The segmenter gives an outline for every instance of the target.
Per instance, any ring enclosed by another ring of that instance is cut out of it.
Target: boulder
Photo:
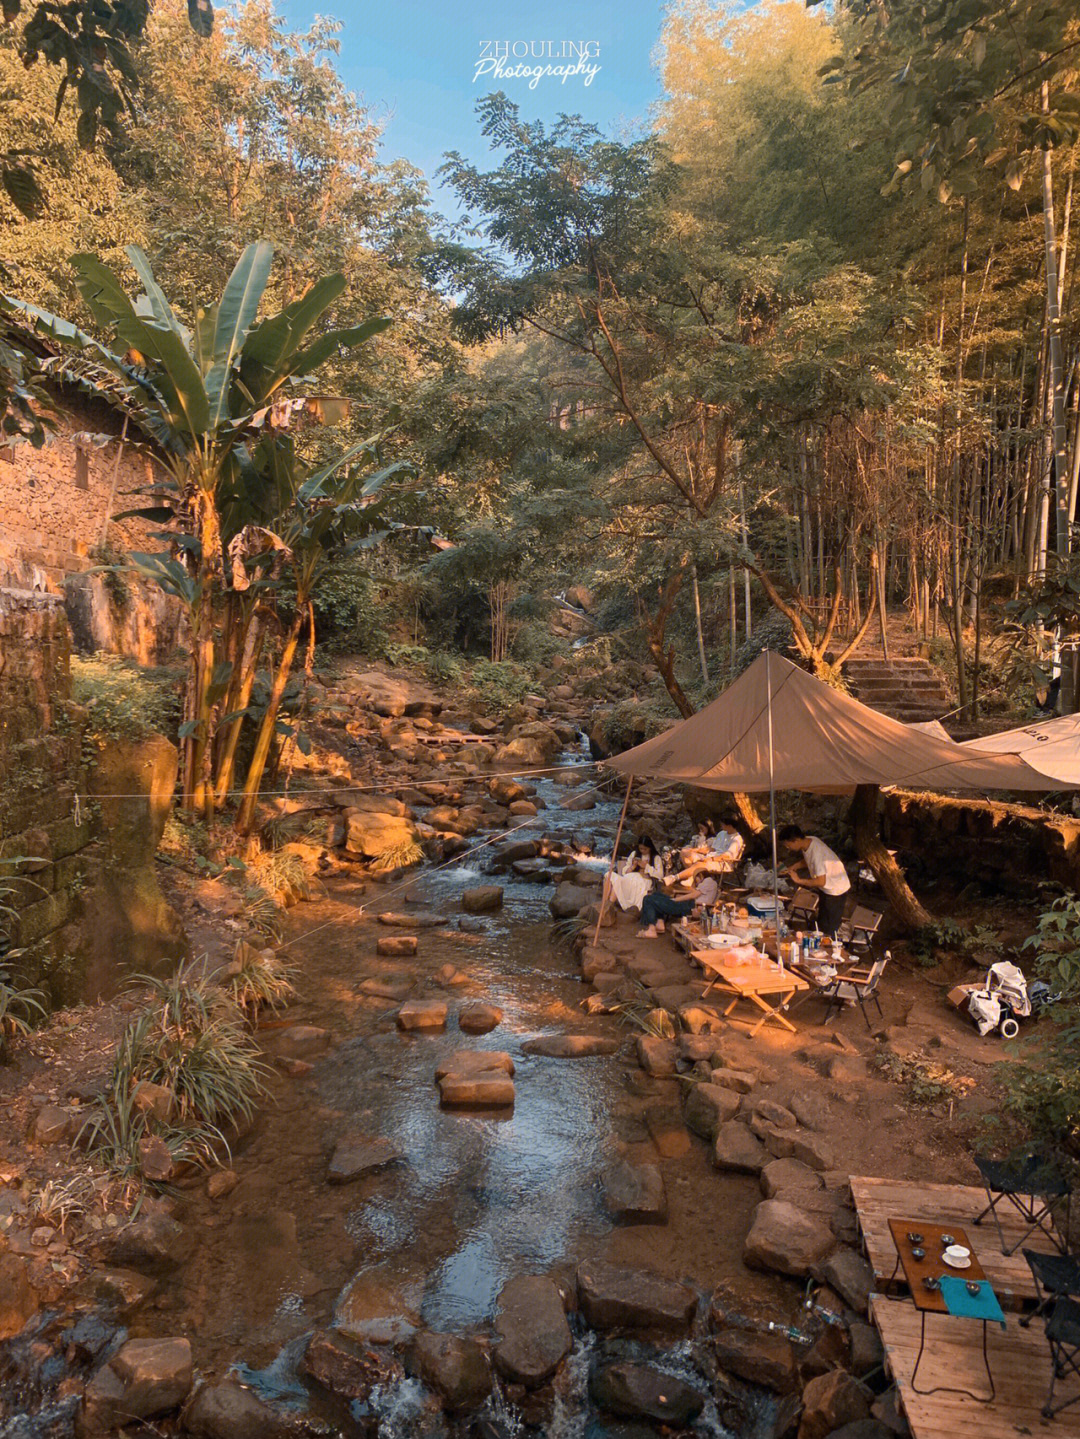
[[[875,1287],[872,1267],[860,1254],[846,1245],[840,1245],[829,1254],[821,1266],[817,1276],[834,1289],[848,1306],[858,1314],[866,1316],[869,1306],[869,1296]]]
[[[725,1022],[717,1011],[699,1004],[684,1004],[678,1011],[680,1021],[687,1032],[694,1035],[706,1034],[714,1036],[723,1030]]]
[[[153,1118],[163,1124],[171,1124],[175,1116],[176,1104],[176,1096],[171,1088],[148,1081],[142,1080],[135,1085],[131,1092],[132,1105],[138,1111],[150,1114]]]
[[[131,1339],[91,1378],[84,1391],[81,1426],[87,1434],[105,1433],[122,1423],[149,1418],[166,1412],[182,1403],[190,1391],[194,1377],[191,1347],[187,1338]]]
[[[869,1324],[854,1320],[849,1327],[851,1347],[850,1369],[858,1378],[864,1376],[881,1365],[884,1357],[882,1342],[876,1329]]]
[[[761,1173],[761,1187],[765,1198],[772,1198],[783,1192],[802,1190],[819,1190],[823,1188],[823,1181],[818,1173],[796,1159],[775,1159],[765,1165]]]
[[[531,1275],[510,1280],[500,1292],[495,1323],[496,1341],[494,1351],[495,1366],[506,1379],[533,1389],[542,1385],[554,1375],[572,1347],[572,1339],[561,1295],[555,1283],[543,1276]]]
[[[459,1028],[466,1034],[484,1034],[490,1032],[503,1021],[503,1011],[496,1006],[478,1002],[463,1006],[458,1015]]]
[[[468,1076],[457,1073],[449,1074],[439,1081],[441,1103],[446,1107],[461,1108],[499,1108],[512,1107],[515,1102],[515,1085],[511,1078],[503,1074],[490,1071]]]
[[[303,1371],[325,1389],[348,1400],[366,1400],[375,1386],[384,1379],[385,1374],[376,1350],[363,1341],[355,1342],[336,1330],[316,1330],[310,1339],[302,1363]]]
[[[439,1395],[445,1408],[452,1413],[466,1412],[477,1408],[484,1403],[491,1391],[492,1381],[488,1357],[479,1343],[466,1337],[423,1331],[416,1336],[411,1351],[411,1364],[427,1386]]]
[[[0,1253],[0,1342],[12,1338],[20,1333],[38,1309],[37,1297],[30,1281],[30,1263],[25,1257],[10,1253]]]
[[[154,1280],[133,1270],[114,1268],[93,1271],[89,1279],[89,1286],[92,1296],[115,1312],[125,1315],[134,1311],[154,1293],[157,1286]],[[4,1281],[2,1271],[3,1261],[0,1257],[0,1295],[4,1294]],[[0,1337],[4,1327],[0,1323]]]
[[[349,853],[369,859],[379,859],[390,852],[414,846],[418,840],[418,831],[404,804],[389,797],[358,795],[345,812],[345,848]]]
[[[711,1071],[711,1084],[728,1088],[740,1094],[750,1093],[758,1082],[758,1077],[754,1072],[724,1067]]]
[[[327,1182],[331,1184],[345,1184],[356,1180],[368,1174],[375,1173],[401,1161],[402,1154],[389,1140],[379,1137],[346,1136],[336,1142],[327,1171]]]
[[[769,1199],[758,1205],[752,1226],[744,1244],[743,1257],[748,1267],[775,1271],[798,1278],[809,1278],[836,1244],[831,1228],[816,1217],[807,1214],[788,1201]]]
[[[48,1145],[67,1142],[73,1139],[80,1125],[78,1117],[68,1110],[56,1105],[43,1105],[35,1112],[31,1130],[31,1138],[35,1144]]]
[[[187,1259],[192,1241],[180,1224],[163,1212],[145,1211],[130,1223],[108,1236],[102,1245],[103,1256],[111,1265],[129,1268],[153,1275],[173,1270]]]
[[[420,1298],[415,1287],[388,1263],[369,1263],[358,1271],[338,1297],[334,1312],[334,1326],[351,1342],[362,1346],[396,1344],[411,1341],[419,1326],[419,1317],[415,1310]]]
[[[640,1418],[680,1429],[692,1423],[701,1413],[705,1404],[705,1394],[683,1381],[650,1365],[623,1361],[603,1365],[592,1372],[589,1385],[590,1396],[598,1406],[621,1417]]]
[[[151,1134],[140,1139],[137,1145],[138,1165],[143,1178],[152,1183],[166,1183],[174,1177],[176,1166],[172,1153],[164,1140],[159,1135]]]
[[[809,1381],[803,1392],[803,1411],[798,1432],[798,1439],[827,1439],[843,1426],[870,1419],[871,1395],[864,1385],[842,1370],[833,1370]]]
[[[795,1355],[791,1342],[781,1334],[759,1333],[745,1329],[725,1328],[713,1341],[717,1362],[727,1373],[752,1384],[759,1385],[779,1394],[793,1393],[798,1385],[799,1379]]]
[[[461,897],[461,904],[466,913],[482,913],[497,910],[502,907],[504,891],[501,885],[483,885],[464,890]]]
[[[733,1119],[740,1106],[740,1095],[732,1089],[709,1083],[696,1083],[689,1087],[684,1112],[686,1124],[692,1131],[710,1142],[715,1140],[721,1125]]]
[[[581,912],[592,900],[591,890],[563,880],[556,887],[549,902],[549,909],[554,919],[572,918]]]
[[[581,1310],[588,1323],[598,1330],[623,1329],[667,1335],[685,1335],[689,1333],[698,1304],[698,1294],[688,1286],[641,1270],[626,1268],[597,1260],[590,1260],[578,1265],[577,1284]]]
[[[770,1099],[763,1098],[755,1101],[752,1107],[752,1124],[759,1133],[762,1128],[770,1126],[777,1129],[794,1129],[798,1122],[795,1116],[789,1109]]]
[[[182,1424],[183,1432],[195,1439],[288,1439],[297,1432],[289,1419],[275,1410],[249,1389],[236,1382],[224,1381],[204,1384],[196,1391],[185,1408]]]
[[[720,1125],[717,1131],[714,1149],[714,1163],[720,1171],[752,1174],[759,1174],[768,1159],[767,1151],[747,1125],[737,1121],[730,1121]]]
[[[638,1034],[636,1041],[638,1061],[646,1073],[654,1077],[670,1077],[676,1074],[679,1055],[677,1047],[674,1041],[647,1034]]]
[[[658,1167],[652,1164],[634,1164],[620,1159],[608,1168],[601,1177],[605,1210],[616,1223],[638,1224],[643,1223],[664,1223],[667,1217],[667,1202],[664,1182]]]
[[[593,1034],[555,1034],[542,1036],[527,1041],[521,1046],[525,1054],[554,1058],[580,1058],[615,1054],[623,1042],[618,1038]]]
[[[445,1002],[436,1000],[411,1000],[402,1005],[398,1012],[396,1019],[398,1027],[404,1031],[431,1031],[445,1028],[449,1009]]]
[[[799,1124],[810,1130],[821,1131],[827,1129],[831,1116],[828,1100],[818,1091],[812,1089],[799,1092],[792,1096],[789,1109],[794,1113]]]

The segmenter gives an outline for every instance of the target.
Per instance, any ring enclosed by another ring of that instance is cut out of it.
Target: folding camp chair
[[[1036,1308],[1020,1318],[1020,1326],[1027,1328],[1034,1317],[1044,1317],[1059,1297],[1080,1299],[1080,1257],[1066,1253],[1048,1253],[1024,1249],[1023,1254],[1030,1267],[1035,1285],[1037,1300]]]
[[[883,914],[857,904],[851,914],[838,928],[838,938],[851,949],[868,950],[882,922]]]
[[[819,895],[811,890],[800,887],[789,902],[788,911],[788,925],[800,923],[808,924],[815,919],[819,905]]]
[[[1051,1350],[1052,1370],[1048,1395],[1041,1412],[1045,1418],[1052,1418],[1066,1408],[1080,1401],[1080,1389],[1070,1398],[1054,1405],[1054,1392],[1057,1381],[1072,1375],[1080,1381],[1080,1304],[1069,1298],[1059,1297],[1055,1302],[1045,1333]]]
[[[876,1006],[879,1016],[884,1017],[877,994],[879,983],[891,956],[888,952],[866,969],[852,969],[841,972],[820,991],[827,1004],[825,1018],[826,1023],[849,1001],[858,1003],[868,1029],[872,1028],[866,1005],[870,1000]]]
[[[973,1221],[977,1226],[992,1212],[996,1224],[1003,1255],[1012,1255],[1038,1230],[1060,1251],[1064,1251],[1064,1240],[1052,1227],[1054,1201],[1065,1200],[1065,1222],[1061,1234],[1068,1234],[1071,1187],[1058,1168],[1044,1156],[1036,1152],[1026,1152],[1000,1161],[974,1155],[975,1163],[983,1178],[989,1204]],[[1012,1247],[1006,1247],[998,1207],[1004,1200],[1013,1206],[1028,1227]]]

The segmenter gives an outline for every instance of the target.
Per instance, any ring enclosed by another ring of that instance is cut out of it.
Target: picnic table
[[[921,1395],[944,1392],[961,1394],[979,1402],[992,1402],[995,1397],[995,1387],[987,1353],[987,1324],[994,1321],[1005,1328],[1005,1319],[998,1300],[964,1230],[952,1224],[946,1226],[931,1224],[925,1220],[889,1218],[888,1227],[897,1251],[897,1259],[893,1277],[902,1269],[915,1309],[919,1312],[921,1321],[920,1345],[911,1378],[912,1391]],[[982,1320],[982,1356],[990,1386],[990,1394],[976,1394],[967,1389],[941,1386],[920,1390],[915,1382],[925,1348],[927,1314],[931,1313]],[[942,1258],[945,1245],[952,1243],[969,1249],[970,1262],[967,1268],[952,1271]]]
[[[738,963],[731,960],[729,951],[705,948],[692,950],[691,956],[711,977],[703,993],[704,999],[714,987],[732,996],[731,1002],[723,1012],[725,1017],[729,1016],[741,1000],[748,1000],[762,1012],[749,1031],[754,1038],[766,1023],[772,1021],[794,1033],[795,1027],[783,1012],[796,993],[809,988],[808,982],[799,975],[762,955],[756,963]]]

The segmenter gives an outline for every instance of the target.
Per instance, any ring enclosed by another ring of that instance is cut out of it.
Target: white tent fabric
[[[1064,781],[1033,766],[1017,753],[989,752],[902,724],[822,682],[780,656],[766,651],[714,701],[679,725],[604,763],[626,777],[647,777],[709,789],[758,793],[774,788],[845,794],[860,784],[894,785],[939,790],[988,790],[1041,791],[1080,787],[1080,777]]]
[[[1070,786],[1080,783],[1080,714],[1071,714],[964,742],[961,748],[977,750],[982,754],[1004,754],[1017,756],[1033,769],[1059,784]]]

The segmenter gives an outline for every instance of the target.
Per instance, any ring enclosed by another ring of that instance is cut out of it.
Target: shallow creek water
[[[273,1397],[302,1408],[309,1403],[295,1368],[307,1334],[347,1306],[354,1331],[358,1324],[372,1339],[404,1340],[413,1326],[464,1333],[489,1331],[497,1298],[507,1279],[525,1273],[547,1273],[571,1282],[577,1263],[597,1252],[611,1225],[601,1206],[599,1174],[615,1156],[625,1119],[625,1066],[604,1057],[560,1061],[521,1053],[526,1040],[543,1033],[583,1030],[620,1034],[616,1019],[584,1018],[575,956],[553,934],[547,886],[512,876],[492,876],[505,887],[503,909],[483,919],[483,933],[457,936],[421,929],[419,959],[375,961],[372,911],[407,908],[410,901],[446,915],[448,925],[461,913],[460,892],[484,880],[487,851],[415,876],[402,894],[372,887],[354,901],[340,894],[331,897],[340,922],[329,923],[319,906],[317,944],[330,976],[327,991],[341,995],[340,1042],[319,1060],[302,1097],[287,1091],[276,1117],[255,1137],[251,1157],[270,1162],[271,1180],[219,1223],[198,1265],[201,1273],[177,1305],[191,1324],[234,1341],[215,1345],[218,1360],[230,1351],[243,1377]],[[458,1047],[509,1050],[516,1066],[516,1103],[512,1110],[482,1114],[441,1110],[434,1082],[435,1066]],[[555,1408],[537,1429],[497,1393],[488,1403],[495,1433],[583,1439],[609,1432],[588,1404],[587,1379],[596,1340],[583,1332],[557,1382]],[[438,1034],[399,1034],[388,1000],[356,1002],[355,982],[375,974],[418,973],[418,993],[446,994],[452,1008],[448,1030]],[[417,1381],[399,1375],[355,1415],[388,1439],[466,1432],[449,1427]],[[320,1180],[327,1144],[344,1131],[388,1138],[405,1157],[405,1162],[356,1184],[330,1189]],[[560,809],[560,801],[577,792],[545,781],[537,790],[548,806],[523,834],[595,835],[595,851],[609,852],[619,806],[603,798],[594,811]],[[479,999],[498,1005],[504,1021],[490,1035],[462,1035],[452,1015],[460,1000]],[[693,1377],[697,1352],[692,1344],[649,1351],[650,1363]],[[425,990],[424,982],[443,963],[454,963],[468,977],[448,990]],[[711,1404],[693,1432],[714,1436],[725,1434]],[[296,953],[305,952],[304,932],[315,926],[299,915],[294,942]],[[310,1022],[325,1023],[325,996]],[[642,1345],[623,1346],[628,1355],[646,1352]],[[362,902],[368,911],[361,922],[355,908]]]

